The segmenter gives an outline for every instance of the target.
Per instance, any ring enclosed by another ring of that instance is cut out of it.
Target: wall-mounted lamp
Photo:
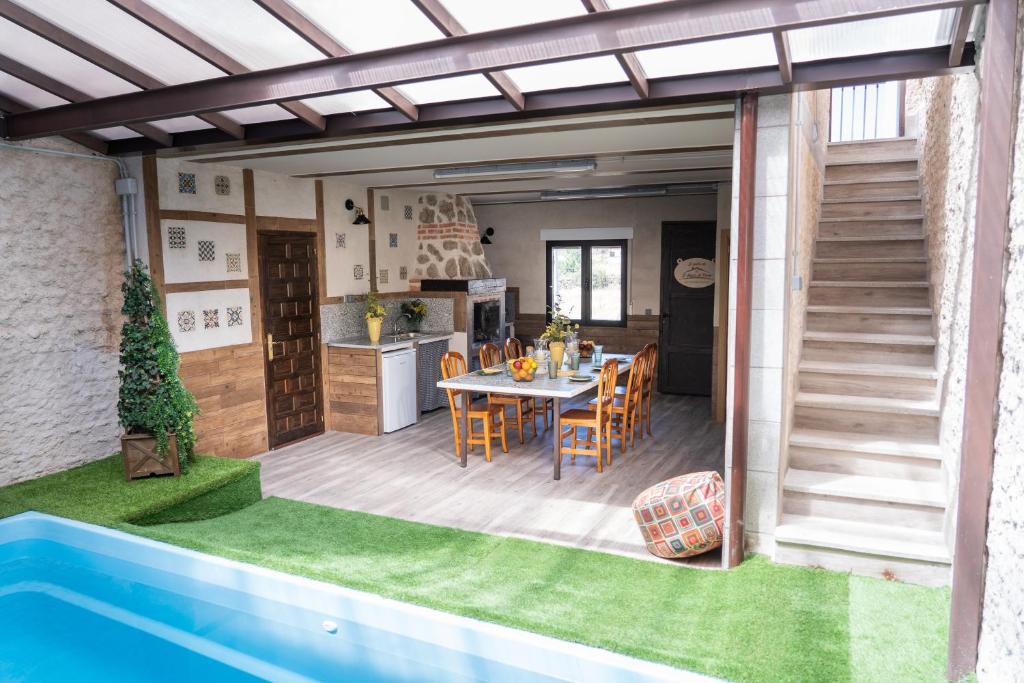
[[[366,216],[363,209],[355,205],[352,199],[347,199],[345,203],[345,208],[350,211],[354,210],[356,212],[356,216],[353,221],[353,225],[367,225],[371,223]]]
[[[490,239],[495,233],[494,227],[487,227],[484,234],[480,240],[481,244],[489,245],[494,243]]]

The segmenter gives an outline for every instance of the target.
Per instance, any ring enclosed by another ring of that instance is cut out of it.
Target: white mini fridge
[[[416,350],[412,348],[404,348],[382,353],[382,381],[383,431],[389,433],[415,423],[417,416],[417,381]]]

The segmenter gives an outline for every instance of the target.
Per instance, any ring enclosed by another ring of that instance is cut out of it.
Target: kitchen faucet
[[[411,322],[411,315],[407,313],[402,313],[396,317],[393,324],[392,336],[399,336],[400,332],[399,331],[400,323],[403,318],[408,318]]]

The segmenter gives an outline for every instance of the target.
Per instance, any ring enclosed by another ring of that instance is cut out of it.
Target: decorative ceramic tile
[[[380,209],[385,211],[389,210],[389,206],[390,202],[389,200],[389,196],[385,195],[380,195]]]
[[[216,261],[215,252],[215,242],[211,240],[198,240],[198,255],[199,261]]]
[[[404,218],[407,220],[413,220],[413,207],[410,205],[404,205]]]
[[[336,233],[336,248],[346,248],[346,233]]]
[[[378,284],[387,284],[389,281],[389,273],[388,269],[379,269],[378,280]]]
[[[186,228],[183,226],[168,226],[168,246],[172,249],[186,249]]]
[[[178,172],[178,189],[179,193],[188,194],[197,194],[196,176],[194,173],[190,173]]]
[[[236,326],[242,326],[242,307],[238,306],[238,307],[226,307],[227,319],[227,327]]]
[[[355,265],[353,271],[353,275],[355,280],[362,280],[364,276],[364,269],[362,265]]]
[[[219,309],[211,309],[207,310],[203,310],[204,329],[219,328]]]
[[[397,248],[399,245],[399,237],[398,233],[389,233],[389,248]]]
[[[215,194],[225,196],[230,195],[231,188],[230,183],[230,178],[225,175],[216,175],[214,181]]]
[[[193,311],[189,310],[185,310],[178,312],[177,320],[179,331],[184,333],[193,331],[195,328],[195,315]]]
[[[227,272],[241,272],[241,262],[240,253],[226,253],[226,268]]]
[[[408,280],[408,268],[405,266],[400,266],[399,272],[400,280]]]

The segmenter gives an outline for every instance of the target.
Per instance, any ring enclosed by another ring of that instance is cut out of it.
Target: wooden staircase
[[[915,142],[912,138],[830,144],[812,269],[789,448],[788,470],[784,477],[781,518],[776,530],[776,561],[938,585],[949,583],[949,554],[943,535],[947,485],[938,444],[939,418],[935,346]]]

